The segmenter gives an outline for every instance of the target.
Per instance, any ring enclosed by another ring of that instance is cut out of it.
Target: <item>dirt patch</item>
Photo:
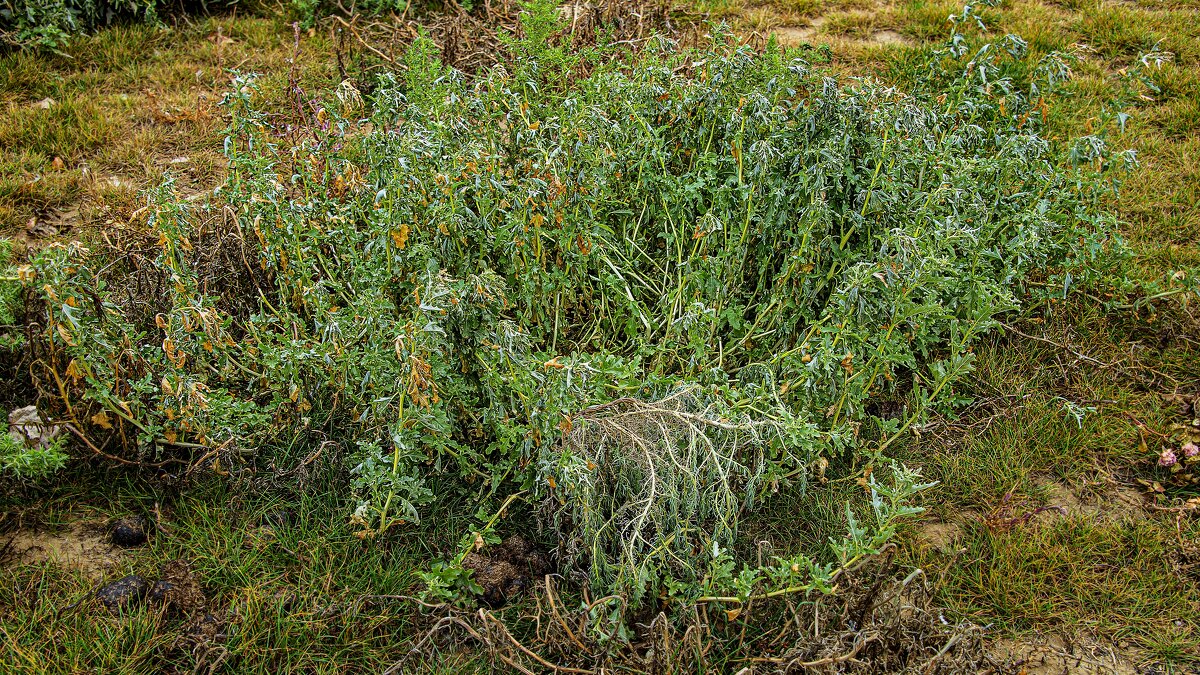
[[[547,556],[523,538],[513,535],[500,544],[482,552],[473,552],[467,555],[463,562],[463,567],[473,571],[473,580],[484,589],[478,600],[487,607],[498,608],[525,591],[535,581],[550,571],[550,565]]]
[[[907,44],[907,40],[898,32],[891,30],[881,30],[873,33],[871,37],[871,42],[878,44],[896,45],[897,44]]]
[[[812,42],[817,35],[817,30],[808,26],[787,25],[775,29],[775,37],[783,47],[794,47]]]
[[[1057,635],[998,640],[992,644],[991,651],[995,658],[1011,666],[1013,672],[1019,672],[1028,675],[1136,675],[1140,672],[1134,664],[1135,658],[1114,648],[1089,639],[1066,640]]]
[[[825,17],[819,16],[812,19],[808,26],[784,26],[773,30],[778,42],[781,46],[795,46],[810,43],[817,37],[819,30],[826,22]]]
[[[1114,522],[1129,519],[1137,519],[1145,516],[1144,499],[1141,493],[1132,487],[1121,485],[1112,485],[1100,498],[1086,498],[1071,488],[1049,478],[1043,478],[1037,482],[1037,486],[1047,494],[1047,505],[1058,507],[1064,510],[1066,516],[1081,516],[1089,518]]]
[[[921,525],[917,530],[917,539],[929,547],[938,550],[947,550],[963,535],[963,527],[957,522],[933,521]]]
[[[109,529],[102,523],[77,519],[54,531],[20,530],[0,537],[3,548],[0,554],[0,563],[6,567],[51,562],[62,567],[79,569],[88,577],[94,579],[101,578],[120,564],[121,551],[112,545]]]
[[[779,44],[783,46],[795,46],[803,44],[810,43],[816,35],[816,30],[811,27],[786,26],[775,29],[774,33]]]
[[[950,550],[962,539],[968,523],[979,519],[979,514],[973,511],[963,511],[951,520],[931,520],[917,525],[916,538],[927,547],[937,550],[945,551]]]
[[[780,45],[785,46],[795,46],[817,42],[839,42],[848,44],[867,45],[902,45],[910,42],[898,32],[893,30],[881,30],[871,33],[870,38],[862,39],[824,35],[820,29],[827,21],[824,16],[813,18],[808,26],[786,26],[778,28],[773,31]]]
[[[1064,517],[1079,517],[1110,522],[1143,518],[1146,514],[1143,495],[1137,489],[1123,485],[1112,485],[1099,497],[1084,497],[1071,488],[1045,476],[1035,484],[1045,495],[1046,506],[1039,508],[1023,499],[1008,501],[994,512],[984,516],[972,511],[963,511],[950,520],[933,519],[917,526],[916,539],[933,550],[951,550],[963,537],[967,524],[973,521],[982,521],[990,527],[1010,527],[1052,513],[1057,513]]]

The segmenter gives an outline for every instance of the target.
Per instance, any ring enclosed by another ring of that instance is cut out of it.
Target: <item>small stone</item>
[[[43,99],[34,103],[33,106],[35,108],[47,110],[57,104],[57,103],[53,98],[47,97]]]
[[[13,409],[8,415],[9,433],[11,437],[29,447],[35,447],[48,448],[60,431],[59,425],[51,425],[43,421],[34,405]],[[36,225],[36,221],[30,225]]]
[[[138,517],[129,517],[118,520],[114,525],[112,531],[112,541],[115,545],[125,548],[130,548],[140,546],[146,543],[147,539],[145,528],[146,522],[144,518]]]
[[[106,585],[98,589],[95,594],[97,599],[110,611],[115,612],[132,607],[145,599],[150,586],[146,579],[137,575],[130,575]]]

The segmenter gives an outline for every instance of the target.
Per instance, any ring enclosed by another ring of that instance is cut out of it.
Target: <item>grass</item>
[[[941,483],[928,499],[931,521],[968,514],[954,556],[926,544],[915,527],[905,546],[906,561],[942,574],[941,601],[1002,636],[1044,631],[1089,634],[1118,645],[1133,659],[1186,671],[1200,661],[1200,579],[1194,542],[1200,537],[1195,515],[1145,510],[1136,514],[1044,513],[1013,527],[997,527],[986,518],[1015,503],[1016,516],[1056,502],[1048,484],[1060,484],[1102,508],[1118,485],[1136,489],[1168,475],[1153,465],[1157,436],[1181,420],[1167,394],[1200,392],[1194,310],[1172,308],[1109,316],[1086,306],[1048,308],[1046,323],[1017,326],[1040,341],[1009,333],[979,350],[980,368],[971,395],[980,403],[961,418],[933,427],[902,453]],[[137,206],[136,191],[168,169],[184,173],[193,191],[216,185],[223,171],[219,142],[224,121],[214,109],[233,67],[267,73],[263,91],[283,91],[295,51],[290,28],[275,19],[224,17],[166,28],[116,27],[70,44],[64,56],[10,52],[0,62],[0,231],[24,239],[31,219],[57,223],[63,232],[91,232],[128,221]],[[153,575],[161,562],[182,556],[192,561],[215,607],[236,608],[238,620],[225,645],[238,672],[379,672],[399,659],[395,636],[421,626],[411,607],[362,597],[412,593],[420,566],[453,546],[461,527],[437,518],[401,545],[363,545],[344,521],[345,505],[315,490],[296,500],[284,494],[252,501],[218,480],[178,493],[145,476],[114,470],[102,476],[85,471],[48,492],[7,495],[6,520],[49,527],[76,517],[83,505],[104,516],[152,512],[156,503],[169,505],[162,530],[149,547],[126,554],[112,578],[131,571]],[[1154,76],[1162,91],[1138,103],[1118,144],[1138,149],[1141,164],[1113,201],[1145,276],[1163,276],[1200,261],[1200,25],[1189,2],[1011,1],[982,12],[992,31],[1021,33],[1034,51],[1073,50],[1079,55],[1071,95],[1049,111],[1054,132],[1060,139],[1086,131],[1114,95],[1118,72],[1155,43],[1176,56]],[[215,663],[221,655],[188,652],[185,625],[146,608],[121,619],[72,606],[95,586],[84,574],[42,564],[0,570],[0,659],[10,672],[171,672]],[[915,80],[918,48],[944,39],[955,2],[916,0],[877,5],[865,0],[822,2],[815,0],[702,0],[696,4],[748,34],[816,23],[814,41],[829,43],[835,67],[849,75],[868,75],[903,86]],[[777,495],[745,537],[813,547],[840,531],[840,505],[856,488],[842,483],[827,491]],[[337,82],[330,40],[318,32],[301,36],[298,75],[315,86]],[[448,652],[424,665],[428,672],[460,672],[486,668],[476,655]],[[896,30],[907,43],[878,44],[872,35]],[[1096,408],[1076,423],[1063,403]],[[1171,497],[1196,497],[1196,487],[1167,486]],[[47,97],[55,101],[48,110],[32,105]]]
[[[947,575],[943,595],[968,616],[981,623],[993,624],[999,633],[1063,629],[1073,636],[1099,635],[1131,646],[1152,661],[1178,664],[1194,658],[1197,635],[1196,580],[1181,580],[1178,567],[1179,542],[1174,533],[1151,519],[1102,524],[1088,517],[1045,517],[1045,522],[1008,531],[994,531],[979,523],[972,524],[961,542],[963,552],[957,561],[927,557],[917,559],[934,568],[950,564],[955,571]],[[1193,524],[1178,535],[1194,539],[1198,532]]]
[[[33,218],[82,228],[127,219],[134,206],[136,191],[168,170],[181,175],[192,190],[214,187],[223,170],[219,136],[225,124],[215,107],[229,84],[228,68],[264,73],[268,91],[285,92],[295,48],[290,30],[281,20],[224,17],[164,28],[142,25],[114,27],[71,43],[61,55],[26,52],[5,53],[0,71],[0,107],[5,121],[0,126],[0,230],[13,235],[25,229]],[[336,67],[326,56],[331,50],[325,34],[302,35],[297,71],[305,84],[330,84]]]
[[[962,523],[961,535],[952,548],[962,552],[953,557],[931,545],[920,529],[914,531],[909,550],[912,564],[944,571],[943,601],[981,623],[993,625],[999,635],[1057,631],[1072,636],[1096,636],[1122,646],[1131,660],[1173,664],[1192,662],[1197,653],[1200,606],[1195,602],[1200,586],[1191,556],[1198,530],[1194,519],[1177,520],[1176,513],[1148,511],[1128,502],[1144,498],[1141,480],[1162,479],[1164,473],[1150,466],[1134,418],[1152,429],[1166,429],[1180,417],[1155,394],[1145,391],[1144,383],[1121,382],[1087,367],[1064,368],[1054,363],[1056,348],[1004,343],[982,356],[993,361],[982,369],[981,386],[1011,398],[958,430],[954,440],[911,449],[911,462],[921,462],[941,482],[930,511],[932,520]],[[1078,422],[1064,411],[1059,397],[1096,402],[1097,411]],[[1194,355],[1173,374],[1190,374],[1183,388],[1196,390]],[[1045,510],[1026,522],[1020,519],[1043,506],[1066,508],[1065,513]],[[1040,363],[1040,377],[1021,376]],[[1104,320],[1094,319],[1088,325],[1104,330]],[[1171,362],[1170,348],[1162,353],[1162,362]],[[1005,521],[1019,519],[1010,529]],[[1196,493],[1184,488],[1182,497]]]
[[[108,515],[145,514],[153,519],[155,506],[161,504],[158,534],[147,547],[127,552],[105,578],[110,580],[132,573],[155,579],[162,561],[188,559],[208,594],[208,610],[225,636],[223,651],[196,650],[189,637],[196,624],[166,614],[148,603],[116,616],[98,610],[89,599],[98,582],[81,571],[44,563],[0,570],[0,623],[7,637],[0,658],[9,673],[123,672],[128,673],[191,672],[196,668],[215,668],[225,660],[240,673],[306,672],[311,673],[382,672],[405,654],[396,649],[398,635],[417,635],[426,624],[407,602],[391,597],[413,592],[416,575],[438,548],[453,546],[451,523],[442,519],[403,545],[367,545],[354,536],[344,517],[346,505],[317,490],[294,497],[266,491],[248,501],[246,492],[214,480],[190,487],[182,497],[166,494],[140,478],[117,471],[115,475],[77,474],[45,493],[26,496],[22,507],[7,504],[8,515],[23,514],[26,527],[53,528],[82,517],[94,522]],[[478,670],[478,654],[443,654],[425,664],[416,661],[417,672],[442,673]],[[331,483],[336,477],[321,474],[313,480]],[[62,656],[48,663],[43,656],[51,652]]]

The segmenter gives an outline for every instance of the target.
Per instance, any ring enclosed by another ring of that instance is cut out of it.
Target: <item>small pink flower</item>
[[[1177,461],[1177,457],[1173,450],[1168,448],[1163,450],[1157,462],[1159,466],[1168,467],[1175,465]]]
[[[1185,457],[1191,458],[1200,454],[1200,446],[1193,442],[1189,441],[1182,446],[1181,449]]]

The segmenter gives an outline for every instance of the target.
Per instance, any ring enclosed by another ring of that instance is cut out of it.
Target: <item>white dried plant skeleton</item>
[[[696,385],[683,387],[651,403],[626,397],[582,411],[564,441],[566,459],[558,464],[564,489],[547,503],[560,532],[574,532],[574,539],[564,542],[561,551],[575,562],[587,562],[595,579],[615,578],[615,585],[637,595],[662,567],[678,578],[692,577],[697,547],[732,546],[739,515],[780,472],[802,470],[815,456],[824,434],[814,425],[795,418],[782,405],[770,415],[754,416],[732,409]],[[620,551],[615,557],[593,555],[597,551]],[[571,503],[572,508],[561,509],[560,498]]]

